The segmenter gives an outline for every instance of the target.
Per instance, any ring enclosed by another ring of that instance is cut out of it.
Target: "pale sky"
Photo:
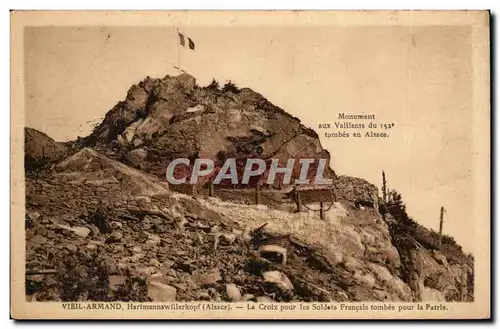
[[[155,77],[177,74],[172,65],[178,65],[196,77],[199,85],[207,85],[213,77],[222,83],[231,78],[238,86],[252,88],[318,132],[323,146],[331,152],[331,165],[337,173],[365,178],[380,187],[381,171],[385,170],[390,187],[401,192],[412,217],[420,223],[437,231],[439,224],[439,209],[443,205],[446,209],[444,232],[452,236],[470,252],[475,241],[470,241],[475,224],[473,218],[474,202],[472,114],[472,70],[470,28],[466,26],[393,27],[338,27],[325,25],[310,27],[192,27],[179,29],[196,43],[196,52],[178,48],[174,27],[53,27],[29,28],[25,29],[26,125],[40,130],[57,140],[64,141],[87,135],[91,127],[85,122],[101,118],[119,101],[124,100],[129,87],[148,76]],[[326,139],[317,124],[337,122],[338,113],[375,114],[378,123],[396,123],[388,139]]]

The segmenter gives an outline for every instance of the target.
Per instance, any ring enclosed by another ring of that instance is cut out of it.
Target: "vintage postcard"
[[[490,12],[483,11],[11,11],[11,151],[11,316],[16,319],[490,319]]]

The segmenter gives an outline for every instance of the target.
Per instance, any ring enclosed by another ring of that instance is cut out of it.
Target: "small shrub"
[[[225,92],[232,92],[236,94],[240,91],[239,90],[235,83],[234,84],[231,80],[227,80],[229,81],[223,86],[222,91]]]
[[[219,85],[218,81],[213,78],[212,81],[206,88],[213,91],[218,91],[219,89]]]

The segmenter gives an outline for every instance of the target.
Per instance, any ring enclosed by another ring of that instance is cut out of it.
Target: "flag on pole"
[[[185,46],[185,38],[183,34],[179,33],[178,32],[179,40],[180,44],[183,46]]]
[[[186,36],[179,32],[177,32],[179,37],[179,42],[181,46],[185,47],[186,45]],[[187,36],[189,49],[194,50],[195,50],[195,44],[193,40]]]
[[[195,44],[192,40],[191,38],[188,38],[189,43],[189,47],[191,50],[195,50]]]

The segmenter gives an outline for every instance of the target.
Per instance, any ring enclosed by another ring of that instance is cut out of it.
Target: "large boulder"
[[[168,187],[166,183],[161,181],[156,177],[130,167],[122,163],[107,157],[89,148],[85,148],[60,162],[55,168],[56,172],[55,179],[68,183],[77,185],[82,183],[98,186],[104,186],[108,185],[113,186],[119,184],[122,190],[130,192],[133,195],[163,195],[168,193]]]
[[[64,143],[57,142],[55,141],[44,133],[34,129],[26,127],[25,130],[25,142],[24,146],[25,154],[25,167],[27,170],[34,169],[46,166],[61,160],[65,156],[67,149]]]
[[[143,148],[139,148],[131,151],[127,153],[126,158],[129,163],[134,167],[139,168],[143,168],[148,155],[147,150]]]
[[[342,176],[344,175],[338,177],[335,183],[336,192],[339,197],[347,201],[352,202],[359,206],[369,207],[371,208],[378,209],[378,189],[376,186],[361,178],[346,176]]]
[[[176,300],[177,290],[173,287],[157,281],[151,281],[148,286],[148,297],[154,302],[170,302]]]

